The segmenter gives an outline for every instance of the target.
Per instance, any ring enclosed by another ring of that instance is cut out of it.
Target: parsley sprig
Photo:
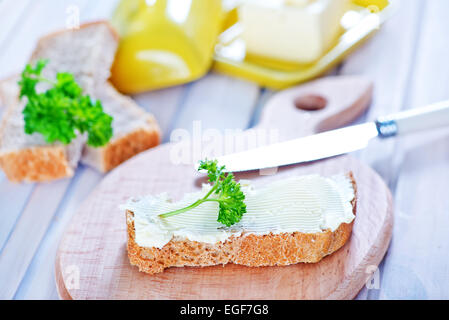
[[[205,202],[214,201],[219,203],[219,212],[217,221],[229,227],[230,226],[240,221],[243,215],[246,211],[246,206],[244,202],[245,196],[240,188],[240,184],[235,181],[233,173],[225,173],[225,166],[218,166],[217,160],[206,160],[200,162],[198,171],[206,170],[208,173],[209,180],[213,185],[212,187],[205,196],[188,206],[180,209],[159,215],[160,217],[164,218],[176,215],[190,210],[200,205]],[[214,198],[210,196],[215,195]]]
[[[20,88],[20,98],[27,97],[27,103],[23,111],[25,126],[25,133],[30,134],[37,132],[41,133],[44,137],[47,143],[51,143],[57,140],[67,145],[71,140],[75,138],[77,133],[82,133],[87,132],[88,136],[87,144],[94,147],[104,146],[114,134],[111,126],[113,118],[104,112],[100,101],[93,102],[89,95],[83,95],[81,87],[76,82],[72,74],[63,72],[57,73],[55,82],[40,75],[47,64],[48,60],[38,60],[35,66],[28,64],[23,71],[19,82]],[[49,83],[52,86],[46,91],[39,94],[36,90],[36,85],[41,82]]]

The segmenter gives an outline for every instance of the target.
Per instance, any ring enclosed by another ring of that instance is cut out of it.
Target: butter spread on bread
[[[205,194],[209,189],[210,185],[204,185],[201,191],[187,194],[179,201],[173,202],[166,193],[155,196],[148,196],[130,199],[122,208],[127,211],[128,225],[128,250],[131,263],[137,265],[141,271],[150,273],[161,272],[164,268],[172,266],[202,266],[218,264],[234,263],[252,266],[273,265],[285,265],[301,262],[316,262],[341,247],[349,237],[355,215],[355,200],[356,189],[352,174],[332,176],[328,178],[317,175],[299,176],[277,181],[265,186],[256,188],[248,181],[239,181],[244,192],[247,211],[240,222],[230,227],[225,227],[217,221],[218,204],[214,202],[209,202],[182,214],[160,219],[159,214],[182,207]],[[302,253],[294,253],[290,255],[285,253],[300,247]],[[197,248],[186,255],[186,248]],[[256,243],[251,253],[250,243]]]

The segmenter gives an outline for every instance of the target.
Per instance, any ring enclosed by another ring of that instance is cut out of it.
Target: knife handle
[[[421,108],[414,109],[402,112],[385,117],[381,117],[376,121],[376,125],[379,132],[380,137],[386,138],[398,135],[402,135],[447,126],[449,126],[449,101],[444,101]]]

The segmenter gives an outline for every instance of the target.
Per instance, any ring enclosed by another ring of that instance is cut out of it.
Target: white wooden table
[[[373,143],[369,148],[355,155],[371,165],[387,182],[395,197],[395,222],[393,239],[389,250],[376,275],[379,279],[360,292],[358,299],[397,299],[428,298],[449,299],[449,130],[439,130],[431,133],[381,143]],[[375,97],[369,112],[359,121],[372,120],[378,116],[442,100],[449,99],[449,0],[406,0],[396,15],[390,19],[375,37],[331,73],[338,74],[361,74],[370,77],[375,83]],[[88,167],[80,166],[73,178],[46,184],[12,184],[0,172],[0,299],[57,299],[54,275],[54,259],[59,239],[78,206],[103,177]],[[185,85],[134,96],[138,103],[155,115],[163,131],[165,141],[169,140],[170,132],[177,127],[191,130],[193,121],[201,119],[203,128],[247,128],[256,123],[264,102],[273,93],[249,82],[212,73],[198,81]],[[79,8],[82,22],[109,17],[117,1],[113,0],[0,0],[0,78],[21,71],[38,37],[52,30],[65,27],[71,4]]]

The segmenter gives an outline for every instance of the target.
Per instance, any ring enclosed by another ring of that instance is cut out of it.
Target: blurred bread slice
[[[49,61],[42,73],[44,77],[54,78],[57,72],[68,72],[73,74],[77,82],[83,89],[84,93],[92,94],[94,87],[98,84],[105,83],[110,76],[110,69],[112,65],[118,45],[118,35],[108,23],[103,21],[84,24],[78,29],[70,30],[63,30],[51,33],[43,37],[38,41],[30,59],[30,63],[34,64],[38,59],[48,59]]]
[[[18,76],[8,78],[0,83],[0,96],[3,104],[7,107],[0,125],[0,166],[11,181],[47,181],[72,176],[84,149],[83,161],[103,172],[110,170],[136,154],[160,143],[160,130],[152,115],[139,108],[132,100],[118,93],[107,81],[118,44],[118,38],[114,30],[105,21],[86,24],[75,30],[66,30],[53,33],[40,39],[29,62],[34,63],[39,59],[48,59],[49,62],[42,74],[51,79],[55,78],[57,72],[69,72],[73,74],[85,93],[90,95],[94,99],[101,99],[105,111],[114,118],[113,122],[114,136],[106,146],[97,149],[84,145],[86,140],[85,136],[79,137],[66,146],[59,143],[47,144],[39,133],[30,135],[24,134],[24,124],[22,112],[26,102],[19,100]]]
[[[0,81],[0,108],[8,108],[6,107],[16,103],[18,99],[19,95],[19,87],[17,84],[20,78],[18,75],[15,75]]]
[[[130,98],[121,94],[110,83],[106,83],[94,91],[95,98],[101,100],[105,112],[111,115],[114,119],[112,124],[114,135],[111,139],[108,144],[103,147],[95,148],[85,145],[81,162],[94,167],[102,172],[107,172],[133,156],[139,153],[157,145],[160,143],[160,132],[159,127],[154,118],[151,114],[146,112],[141,108]]]
[[[18,91],[17,78],[13,77],[0,83],[0,93],[2,102],[6,107],[3,113],[2,120],[0,126],[0,165],[9,180],[16,182],[26,181],[29,182],[38,182],[45,181],[72,176],[79,160],[81,156],[82,147],[85,140],[85,136],[80,136],[75,139],[69,144],[65,145],[58,143],[50,144],[46,143],[42,135],[37,133],[30,135],[25,134],[24,129],[24,122],[22,112],[26,102],[18,100]]]

